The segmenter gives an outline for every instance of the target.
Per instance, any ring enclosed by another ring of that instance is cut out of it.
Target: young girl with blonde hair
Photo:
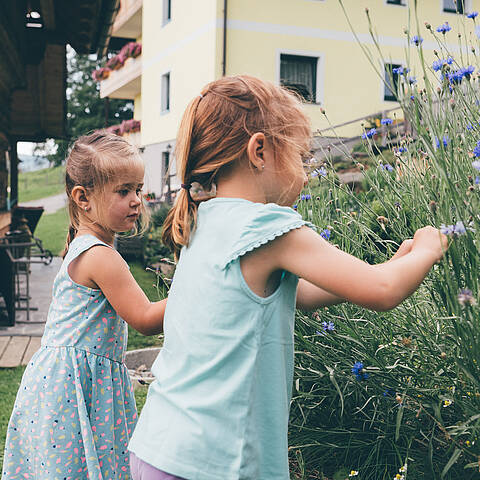
[[[325,240],[290,207],[306,183],[302,158],[308,154],[311,134],[308,120],[295,96],[278,86],[247,76],[222,78],[208,85],[189,104],[181,122],[176,149],[178,172],[183,184],[176,203],[165,222],[164,240],[180,256],[169,296],[164,325],[165,343],[152,368],[155,378],[130,443],[132,476],[134,480],[172,479],[205,480],[289,480],[287,430],[293,374],[294,308],[311,309],[347,300],[374,310],[392,309],[417,288],[434,263],[442,257],[447,240],[437,229],[426,227],[416,232],[413,240],[406,241],[390,261],[379,265],[370,265],[339,250]],[[209,191],[216,185],[216,197],[207,200]],[[198,182],[203,190],[198,197]]]
[[[166,301],[151,303],[130,274],[128,265],[112,247],[115,233],[133,230],[144,210],[141,194],[144,172],[143,163],[136,149],[123,138],[101,131],[80,138],[76,141],[66,162],[66,187],[71,221],[63,263],[54,281],[53,294],[40,350],[36,352],[25,370],[8,427],[2,475],[2,480],[27,479],[130,479],[130,473],[127,447],[137,417],[134,397],[127,369],[123,363],[127,339],[127,323],[144,334],[161,333]]]

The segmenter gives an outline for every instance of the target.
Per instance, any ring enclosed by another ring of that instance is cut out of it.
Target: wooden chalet
[[[0,0],[0,41],[2,45],[0,52],[0,237],[10,225],[10,210],[18,201],[18,174],[17,141],[43,142],[46,138],[65,138],[66,116],[66,44],[70,45],[79,53],[96,53],[103,56],[106,52],[116,14],[119,8],[119,0]]]

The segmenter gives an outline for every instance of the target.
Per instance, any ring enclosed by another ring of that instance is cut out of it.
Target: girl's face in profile
[[[103,227],[114,232],[126,232],[133,229],[140,214],[140,207],[142,203],[142,192],[144,176],[144,168],[139,166],[125,172],[116,179],[110,182],[106,185],[102,196],[95,205],[96,213],[100,207],[101,215],[97,215]]]
[[[285,206],[292,206],[296,201],[299,195],[308,182],[308,178],[303,168],[304,162],[302,154],[296,149],[292,149],[286,154],[286,161],[295,165],[295,168],[291,169],[283,169],[276,174],[277,179],[276,181],[278,186],[275,203]]]

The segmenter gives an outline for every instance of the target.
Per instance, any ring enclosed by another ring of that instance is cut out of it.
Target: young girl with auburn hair
[[[337,249],[325,240],[290,207],[306,183],[302,160],[309,152],[311,133],[308,120],[295,96],[282,88],[249,76],[224,77],[208,85],[189,104],[181,122],[176,149],[178,172],[183,184],[176,203],[165,222],[164,241],[174,249],[179,259],[169,296],[164,325],[165,343],[152,368],[155,378],[130,443],[132,476],[134,480],[172,479],[205,480],[289,480],[287,430],[293,375],[293,339],[295,307],[309,310],[347,300],[377,311],[391,309],[413,292],[446,248],[446,237],[432,226],[418,230],[413,239],[405,241],[391,260],[379,265],[370,265]],[[215,185],[216,198],[208,197]]]
[[[127,323],[144,334],[161,333],[166,301],[151,304],[130,273],[128,265],[112,247],[115,232],[132,231],[144,209],[141,197],[144,173],[144,165],[136,149],[121,137],[101,131],[79,138],[74,144],[66,164],[66,187],[71,221],[63,263],[54,281],[53,296],[40,349],[34,355],[25,370],[8,427],[3,467],[2,480],[27,479],[130,479],[130,473],[127,447],[137,416],[134,396],[124,358],[127,340]]]

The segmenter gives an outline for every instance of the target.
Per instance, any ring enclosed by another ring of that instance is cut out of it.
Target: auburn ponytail
[[[309,154],[311,135],[310,123],[297,96],[281,87],[247,75],[242,76],[224,77],[209,84],[189,104],[182,118],[177,137],[175,152],[177,164],[177,175],[184,186],[199,183],[204,192],[211,190],[218,177],[236,162],[245,158],[249,139],[254,133],[262,132],[273,147],[277,166],[287,175],[303,175],[303,167],[297,162],[291,162],[291,149],[300,154]],[[175,203],[164,222],[162,237],[164,244],[172,249],[177,257],[181,248],[188,245],[190,237],[195,228],[199,201],[208,198],[208,194],[197,198],[192,192],[183,187],[179,192]]]

